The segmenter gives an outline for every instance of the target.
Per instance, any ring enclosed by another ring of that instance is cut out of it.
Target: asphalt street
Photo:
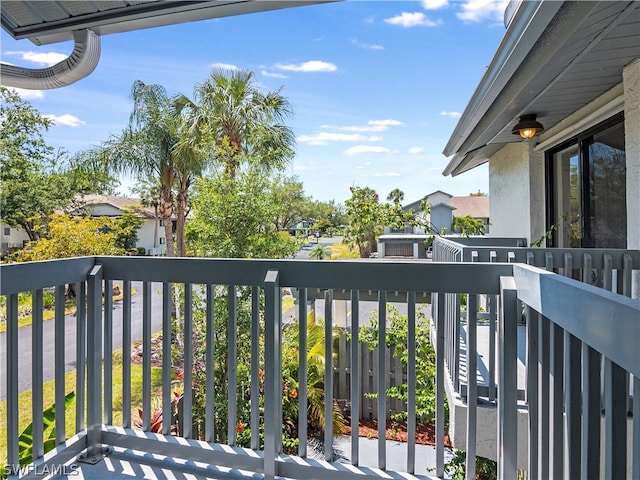
[[[26,326],[18,329],[19,350],[18,348],[19,390],[21,392],[32,388],[32,326]],[[55,378],[55,345],[54,338],[55,320],[43,321],[43,378],[45,382]],[[67,315],[65,319],[65,371],[70,371],[76,368],[76,315]],[[131,330],[132,334],[132,342],[142,339],[142,283],[133,282],[132,287],[136,292],[132,298],[131,316],[132,320]],[[162,283],[154,284],[152,286],[152,332],[160,331],[162,322],[162,306],[161,297]],[[122,302],[115,302],[113,308],[113,349],[116,350],[122,347]],[[0,349],[3,358],[0,362],[0,402],[6,398],[6,362],[4,357],[6,350],[6,333],[2,332],[0,336]]]

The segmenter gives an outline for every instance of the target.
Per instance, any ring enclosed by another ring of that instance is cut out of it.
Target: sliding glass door
[[[624,141],[624,124],[621,114],[547,153],[547,183],[548,227],[554,230],[553,246],[568,248],[627,248],[626,191],[626,163]]]

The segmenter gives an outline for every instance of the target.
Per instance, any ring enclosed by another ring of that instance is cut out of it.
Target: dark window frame
[[[582,226],[583,238],[591,239],[591,223],[584,220],[590,218],[590,204],[587,186],[589,175],[589,145],[594,136],[618,124],[624,125],[624,112],[620,112],[598,124],[579,133],[550,149],[545,151],[545,207],[546,231],[551,230],[558,220],[557,213],[557,187],[556,169],[554,165],[554,155],[574,145],[578,146],[580,171],[580,207],[582,214]],[[558,247],[558,234],[554,231],[547,246],[552,247]],[[582,245],[583,249],[590,247]]]

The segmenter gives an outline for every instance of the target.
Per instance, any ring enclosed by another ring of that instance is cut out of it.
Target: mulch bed
[[[406,422],[402,421],[388,420],[386,428],[386,439],[401,442],[407,442],[407,429]],[[416,433],[415,440],[417,444],[431,445],[435,445],[435,424],[430,424],[418,423],[416,426]],[[359,424],[359,436],[370,438],[378,438],[378,427],[377,420],[360,419]],[[444,440],[445,446],[451,447],[452,445],[449,436],[445,433]],[[348,434],[350,434],[350,428],[348,428]]]

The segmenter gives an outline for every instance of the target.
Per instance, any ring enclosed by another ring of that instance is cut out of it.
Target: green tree
[[[79,156],[69,159],[46,144],[43,135],[53,123],[42,115],[27,102],[23,100],[12,90],[0,86],[0,203],[3,222],[13,227],[18,227],[24,230],[31,241],[35,241],[46,228],[47,219],[55,210],[64,210],[72,206],[78,195],[94,193],[105,193],[112,189],[114,180],[106,175],[77,168]]]
[[[125,207],[123,213],[119,217],[115,217],[114,220],[116,227],[116,235],[114,240],[117,247],[127,251],[134,249],[138,240],[138,233],[143,222],[139,215],[139,208],[133,207]]]
[[[408,222],[412,224],[416,223],[416,216],[413,210],[406,212],[397,204],[392,205],[379,203],[378,194],[372,189],[368,187],[350,187],[351,197],[345,202],[346,210],[349,220],[345,233],[345,240],[349,245],[358,247],[361,258],[368,258],[375,249],[378,236],[382,234],[385,226],[391,226],[397,228],[401,228]]]
[[[133,106],[128,127],[119,136],[114,136],[104,143],[95,155],[101,165],[108,171],[115,174],[128,174],[138,178],[147,178],[158,185],[159,194],[158,209],[159,215],[164,221],[167,255],[175,256],[172,223],[174,211],[174,199],[173,188],[179,173],[179,163],[175,148],[180,139],[180,118],[175,114],[165,88],[159,85],[148,85],[138,80],[133,85],[131,94]],[[179,249],[178,254],[182,256],[185,252]],[[181,232],[176,232],[179,238]]]
[[[16,254],[16,261],[31,261],[95,255],[121,255],[125,253],[125,249],[118,242],[118,238],[122,238],[124,228],[118,223],[118,219],[107,217],[92,217],[72,216],[61,214],[54,214],[51,218],[46,238],[42,238],[30,243]]]
[[[278,209],[277,214],[274,218],[275,225],[278,230],[286,230],[291,226],[305,219],[304,216],[305,210],[309,200],[304,194],[303,184],[299,181],[297,177],[288,177],[281,175],[276,175],[273,181],[272,187],[273,197],[272,201]]]
[[[469,215],[459,217],[454,217],[452,227],[453,231],[459,231],[462,236],[468,237],[471,235],[484,235],[485,228],[485,224],[482,220],[473,218]]]
[[[324,260],[322,259],[329,258],[332,254],[331,248],[318,243],[318,244],[311,249],[309,253],[309,257],[313,259],[320,260]]]
[[[237,171],[236,177],[232,179],[223,174],[217,174],[209,178],[203,178],[198,181],[197,193],[192,200],[193,208],[193,217],[187,226],[187,236],[190,247],[196,256],[240,258],[281,258],[293,256],[299,247],[296,240],[287,233],[278,230],[273,220],[281,207],[273,202],[272,182],[257,172],[255,168]]]
[[[253,71],[215,69],[207,80],[196,86],[193,101],[184,95],[174,97],[174,104],[177,111],[184,115],[186,126],[185,134],[178,147],[178,151],[208,149],[213,153],[217,162],[223,166],[225,175],[228,179],[234,179],[241,160],[248,160],[268,170],[283,167],[293,156],[294,135],[291,129],[282,123],[291,113],[291,108],[287,99],[281,95],[281,91],[262,93],[254,81]],[[221,149],[214,148],[217,146],[230,147]]]
[[[398,188],[395,188],[388,194],[387,199],[388,201],[392,201],[395,204],[400,204],[404,198],[404,192]]]
[[[349,245],[356,246],[359,250],[361,258],[368,258],[374,250],[377,237],[384,232],[385,220],[378,199],[378,194],[372,189],[368,187],[350,187],[351,197],[345,203],[347,214],[349,218],[349,222],[345,234],[345,240]]]

